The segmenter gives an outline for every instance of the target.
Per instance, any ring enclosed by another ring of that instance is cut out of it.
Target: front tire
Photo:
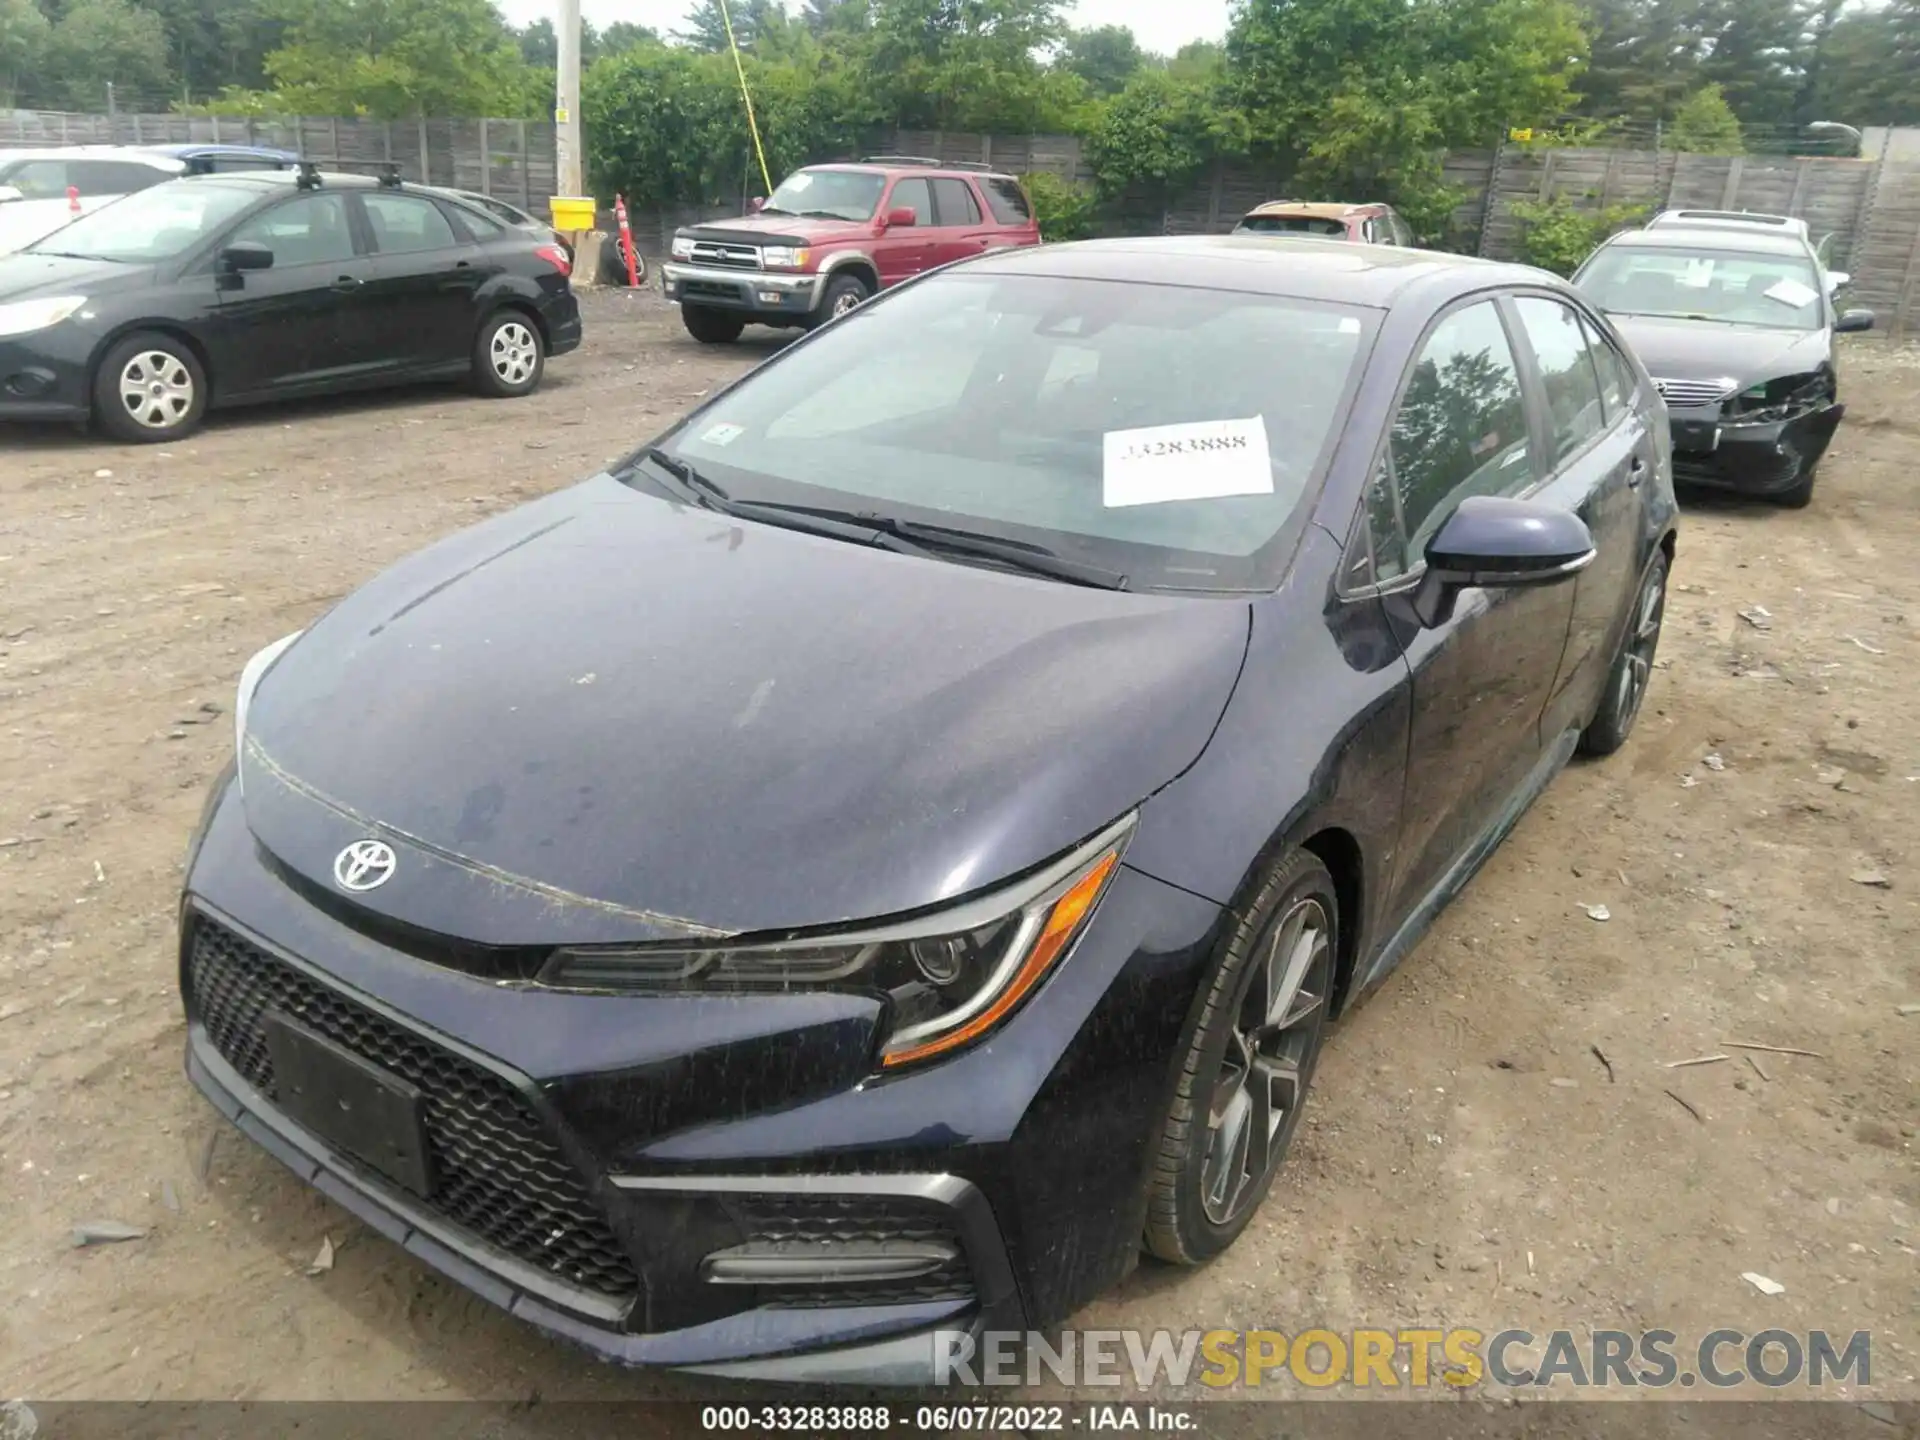
[[[854,275],[839,275],[829,282],[819,307],[810,318],[810,328],[817,328],[853,310],[870,298],[872,293],[864,281]]]
[[[538,387],[544,372],[545,347],[537,325],[520,311],[508,310],[495,314],[482,327],[476,341],[473,359],[473,374],[476,387],[483,395],[496,398],[515,398],[529,394]]]
[[[95,374],[93,386],[93,414],[98,427],[111,438],[127,443],[158,443],[177,440],[198,429],[207,408],[208,384],[205,372],[191,348],[177,338],[157,332],[137,332],[122,339],[107,352]]]
[[[1147,1249],[1161,1260],[1184,1265],[1200,1264],[1222,1253],[1247,1227],[1290,1148],[1322,1044],[1337,971],[1338,907],[1334,883],[1325,865],[1307,851],[1293,851],[1271,868],[1252,896],[1234,909],[1232,928],[1205,987],[1161,1135],[1152,1179],[1144,1238]]]
[[[745,327],[745,320],[736,314],[710,307],[683,303],[681,307],[683,323],[688,333],[699,343],[712,345],[733,343],[739,339]]]
[[[1803,462],[1792,486],[1774,496],[1775,503],[1783,508],[1796,509],[1806,508],[1812,499],[1817,476],[1817,464]]]
[[[1669,564],[1665,551],[1658,551],[1638,592],[1619,651],[1609,674],[1601,709],[1579,739],[1580,752],[1596,757],[1610,755],[1620,749],[1631,732],[1647,691],[1663,623]]]

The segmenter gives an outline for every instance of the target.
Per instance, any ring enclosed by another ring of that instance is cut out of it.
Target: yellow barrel
[[[555,196],[550,201],[552,219],[556,229],[568,232],[584,232],[594,229],[596,209],[596,201],[590,197],[563,197]]]

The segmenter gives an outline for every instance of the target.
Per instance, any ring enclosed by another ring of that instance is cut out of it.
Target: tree
[[[595,49],[595,57],[618,54],[642,45],[658,45],[661,37],[651,27],[619,20],[598,33]]]
[[[1119,25],[1108,25],[1092,29],[1076,30],[1068,35],[1055,62],[1058,67],[1081,78],[1095,95],[1108,96],[1119,93],[1146,61],[1146,56],[1130,28]]]
[[[287,43],[267,56],[266,68],[288,109],[315,114],[365,113],[382,119],[424,114],[455,116],[537,114],[543,88],[524,60],[515,37],[488,0],[284,0],[288,17]]]
[[[805,0],[800,12],[801,22],[809,32],[817,38],[863,34],[871,27],[871,19],[868,0]]]
[[[1224,103],[1216,85],[1204,80],[1183,80],[1159,69],[1141,69],[1106,109],[1100,123],[1089,138],[1088,155],[1103,197],[1117,198],[1134,189],[1158,205],[1194,180],[1214,157],[1244,151],[1249,133],[1244,115]]]
[[[1066,126],[1086,97],[1086,86],[1076,76],[1044,70],[1035,54],[1065,38],[1064,0],[871,0],[871,33],[864,46],[869,75],[893,118],[905,126],[937,129],[1030,132]]]
[[[1227,39],[1229,91],[1249,121],[1252,140],[1306,188],[1355,199],[1382,195],[1426,219],[1449,208],[1440,181],[1440,162],[1446,148],[1484,144],[1509,127],[1547,121],[1567,110],[1585,38],[1568,0],[1242,0]]]
[[[1705,33],[1709,49],[1699,68],[1702,78],[1719,86],[1728,106],[1744,126],[1780,129],[1794,124],[1795,100],[1810,57],[1806,48],[1808,19],[1803,0],[1710,0],[1705,7]]]
[[[720,0],[699,0],[686,17],[686,29],[675,34],[676,41],[703,52],[720,53],[729,51],[727,22],[730,17],[734,41],[743,52],[756,49],[766,31],[784,29],[789,21],[778,0],[728,0],[724,14]]]
[[[1670,134],[1673,149],[1704,154],[1729,155],[1744,153],[1744,146],[1740,123],[1717,84],[1707,84],[1692,94],[1678,108]]]
[[[1857,126],[1920,124],[1920,22],[1920,0],[1889,0],[1882,8],[1841,14],[1833,24],[1818,57],[1818,75],[1808,94],[1808,118],[1837,121]]]
[[[1672,119],[1679,102],[1700,84],[1702,60],[1709,48],[1707,0],[1586,0],[1585,22],[1591,37],[1590,58],[1580,83],[1586,115],[1620,117],[1647,125]]]
[[[1179,80],[1218,79],[1225,74],[1226,54],[1224,44],[1202,40],[1190,42],[1182,46],[1166,64],[1167,72]]]
[[[162,104],[173,90],[166,32],[158,16],[120,0],[74,0],[46,37],[40,83],[34,90],[58,108],[87,111],[104,108],[109,81],[115,86],[117,103],[124,108]]]
[[[207,96],[230,86],[258,86],[264,82],[264,56],[279,44],[284,27],[271,0],[132,0],[136,7],[158,16],[165,33],[170,67],[178,84],[189,94]]]
[[[45,55],[51,28],[46,18],[31,0],[0,0],[0,109],[13,108],[24,84],[35,74]]]

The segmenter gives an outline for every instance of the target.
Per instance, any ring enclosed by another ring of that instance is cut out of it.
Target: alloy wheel
[[[185,363],[177,356],[164,351],[154,350],[136,353],[122,369],[119,386],[120,399],[130,417],[145,429],[166,430],[179,425],[191,414],[195,401],[194,380]]]
[[[1330,994],[1333,973],[1332,924],[1319,899],[1303,898],[1273,923],[1267,943],[1246,968],[1233,1025],[1209,1100],[1205,1157],[1201,1169],[1202,1205],[1208,1220],[1221,1227],[1230,1224],[1263,1193],[1266,1180],[1284,1156],[1297,1119]]]
[[[832,307],[832,314],[836,317],[846,314],[859,305],[864,297],[856,291],[848,290],[835,297]]]
[[[1627,637],[1619,681],[1618,710],[1623,731],[1634,719],[1647,691],[1663,621],[1665,592],[1664,567],[1656,565],[1636,605],[1632,627]]]
[[[524,385],[532,375],[538,358],[537,341],[529,328],[520,322],[510,321],[500,326],[494,333],[490,348],[490,362],[496,375],[508,386]]]

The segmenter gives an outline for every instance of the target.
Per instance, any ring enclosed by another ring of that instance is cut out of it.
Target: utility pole
[[[557,34],[557,90],[555,107],[557,184],[560,195],[574,197],[583,195],[581,127],[580,115],[581,21],[580,0],[560,0]]]

